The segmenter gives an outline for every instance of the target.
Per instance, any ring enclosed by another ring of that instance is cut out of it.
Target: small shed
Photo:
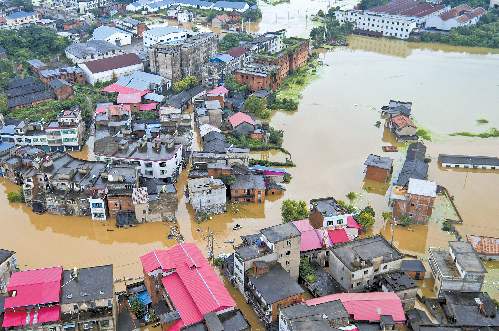
[[[421,280],[425,278],[426,270],[425,266],[421,260],[402,260],[401,269],[401,271],[405,271],[411,278],[417,280]]]

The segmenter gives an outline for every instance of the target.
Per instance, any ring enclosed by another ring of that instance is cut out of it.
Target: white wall
[[[172,41],[181,40],[185,39],[187,35],[186,31],[181,31],[159,36],[160,37],[147,33],[150,31],[144,31],[143,34],[143,43],[144,47],[149,47],[156,44],[160,43],[164,43]]]
[[[84,73],[85,79],[89,84],[94,85],[97,81],[106,82],[111,80],[120,78],[122,76],[128,75],[137,70],[142,71],[144,68],[143,63],[137,64],[130,66],[102,72],[96,73],[95,74],[90,71],[84,63],[79,63],[78,66],[82,69]]]

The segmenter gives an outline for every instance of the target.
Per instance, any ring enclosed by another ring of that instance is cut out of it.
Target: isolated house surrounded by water
[[[390,176],[393,171],[393,160],[387,157],[381,157],[376,155],[370,154],[364,164],[366,165],[366,173],[365,178],[370,179],[381,182],[386,182]]]
[[[309,218],[310,224],[316,229],[322,228],[326,217],[336,216],[341,214],[345,211],[332,196],[327,198],[323,198],[315,199],[310,200],[310,206],[311,212]]]
[[[431,268],[431,271],[435,281],[434,289],[436,294],[441,298],[444,291],[479,292],[481,290],[485,275],[487,272],[480,259],[472,246],[469,242],[461,242],[453,241],[449,243],[450,249],[430,247],[429,252],[430,256],[428,260]]]
[[[250,174],[246,175],[236,175],[236,182],[231,185],[231,202],[249,202],[260,203],[265,202],[265,190],[266,188],[264,178],[262,175],[257,175]]]
[[[444,167],[449,168],[463,168],[484,169],[488,169],[492,170],[499,169],[499,157],[477,156],[453,155],[439,154],[438,159],[439,163]]]
[[[418,141],[418,137],[416,134],[417,128],[411,120],[407,116],[399,115],[394,117],[390,117],[386,119],[386,125],[389,129],[395,136],[398,142]]]
[[[197,213],[210,214],[217,214],[226,212],[226,188],[224,184],[220,179],[206,178],[196,178],[188,180],[189,203],[190,203]]]
[[[407,215],[412,218],[414,223],[419,224],[425,224],[429,217],[431,217],[433,210],[433,206],[436,198],[437,184],[435,181],[429,181],[410,178],[407,188],[396,185],[393,185],[390,195],[390,205],[393,206],[393,215],[394,219],[399,219],[402,215]]]

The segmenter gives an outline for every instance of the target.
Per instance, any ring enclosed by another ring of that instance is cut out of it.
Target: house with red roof
[[[224,105],[225,101],[225,97],[226,98],[229,91],[228,89],[223,86],[220,86],[208,92],[207,93],[207,100],[218,100],[220,103],[220,105]]]
[[[440,30],[449,31],[453,28],[456,28],[460,26],[466,26],[475,25],[483,14],[487,13],[487,11],[481,7],[473,8],[466,4],[462,4],[453,8],[448,11],[436,16],[429,18],[426,23],[426,28],[432,28]]]
[[[485,236],[466,235],[466,238],[469,243],[471,243],[476,252],[481,259],[487,261],[499,261],[499,239]]]
[[[218,315],[234,310],[236,304],[196,244],[192,243],[181,243],[167,250],[153,250],[140,258],[143,268],[145,285],[153,305],[166,301],[167,310],[160,317],[163,331],[169,330],[176,331],[183,327],[202,321],[207,314],[214,313]]]
[[[139,93],[120,93],[117,98],[117,103],[123,105],[127,105],[130,109],[126,109],[138,113],[141,109],[140,110],[141,103],[141,94]]]
[[[388,320],[393,320],[394,324],[394,329],[401,330],[406,320],[405,315],[400,298],[394,292],[372,292],[368,293],[342,293],[325,296],[305,301],[307,306],[313,306],[322,304],[333,301],[340,300],[350,316],[350,322],[380,323],[387,320],[385,316],[389,316]]]
[[[216,15],[212,20],[212,27],[215,28],[221,28],[228,23],[230,19],[228,15],[226,14],[222,14],[224,15]]]
[[[245,135],[249,135],[255,131],[255,123],[252,117],[249,115],[242,112],[239,112],[227,118],[228,119],[231,131],[233,131],[231,130],[237,131]]]
[[[389,129],[395,136],[398,142],[418,141],[418,137],[416,134],[417,128],[413,122],[407,116],[403,115],[399,115],[394,117],[388,117],[385,124]]]

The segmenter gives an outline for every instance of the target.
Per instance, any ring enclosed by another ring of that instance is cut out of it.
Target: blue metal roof
[[[37,15],[37,13],[35,12],[30,12],[20,11],[11,14],[6,17],[8,19],[16,19],[29,16]]]
[[[186,32],[187,30],[183,28],[166,26],[167,27],[160,27],[154,28],[145,32],[146,33],[153,36],[159,37],[167,35],[173,33],[179,33]]]
[[[137,70],[132,73],[129,77],[133,79],[137,79],[145,81],[151,83],[155,84],[159,84],[163,81],[164,77],[162,76]]]
[[[146,291],[145,291],[141,293],[136,296],[140,299],[144,306],[146,306],[151,303],[152,303],[152,301],[148,292]]]
[[[127,87],[143,91],[147,90],[149,86],[149,83],[145,81],[137,79],[131,79],[129,83],[128,82]]]
[[[161,95],[154,93],[147,93],[144,97],[144,99],[151,100],[157,102],[161,102],[163,101],[165,97],[162,95]]]
[[[117,85],[123,86],[127,86],[127,85],[131,80],[132,79],[128,76],[123,76],[119,78],[116,82]]]
[[[281,172],[286,172],[286,170],[282,168],[278,168],[270,167],[260,165],[256,165],[248,168],[253,169],[254,169],[266,171]]]
[[[228,54],[220,54],[210,59],[211,62],[217,62],[226,63],[231,61],[235,58]]]
[[[99,27],[98,27],[94,30],[92,39],[95,40],[104,40],[109,37],[116,33],[121,33],[129,35],[131,35],[131,34],[120,29],[114,27],[106,26],[101,26]]]
[[[240,9],[242,10],[243,8],[244,10],[247,5],[247,3],[245,2],[240,2],[222,1],[218,1],[212,6],[215,8],[223,8]]]
[[[0,153],[2,153],[6,151],[14,146],[14,144],[4,142],[0,142]]]
[[[196,0],[179,0],[178,3],[185,5],[195,6],[206,7],[212,7],[213,5],[213,3],[208,1]]]
[[[15,129],[16,125],[7,125],[0,129],[0,134],[7,134],[11,135],[15,134]]]

